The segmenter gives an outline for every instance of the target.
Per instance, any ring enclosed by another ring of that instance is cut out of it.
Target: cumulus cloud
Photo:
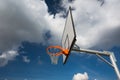
[[[23,60],[24,62],[29,63],[30,61],[30,60],[27,56],[23,56]]]
[[[85,71],[84,74],[80,73],[74,74],[73,79],[71,80],[88,80],[89,78],[87,73]]]
[[[1,0],[0,3],[0,50],[3,51],[18,47],[22,41],[28,41],[32,42],[41,43],[44,41],[44,35],[47,30],[47,26],[48,28],[49,26],[46,20],[45,19],[45,15],[49,13],[47,13],[47,8],[46,4],[42,1],[36,0],[37,1],[31,0],[22,0],[18,1],[14,0]]]
[[[61,32],[61,26],[63,29],[63,24],[65,19],[63,18],[58,18],[61,14],[61,13],[56,15],[56,19],[53,18],[53,15],[50,15],[48,12],[48,8],[45,2],[40,0],[22,0],[18,1],[14,0],[0,0],[0,47],[1,55],[7,55],[7,54],[3,53],[12,49],[18,50],[17,49],[21,44],[22,41],[26,41],[38,43],[45,44],[49,43],[51,44],[55,41],[56,43],[60,42],[60,36],[59,36],[55,34],[59,34],[58,33],[62,35]],[[9,59],[7,59],[3,57],[2,56],[0,61],[2,66],[8,63]],[[47,34],[46,33],[53,35],[49,38],[46,37]],[[24,59],[28,62],[30,61],[25,57]],[[58,28],[59,26],[59,30]]]
[[[13,50],[11,50],[9,51],[3,52],[0,56],[0,67],[2,67],[6,65],[9,61],[13,61],[14,60],[17,55],[18,57],[18,52]]]

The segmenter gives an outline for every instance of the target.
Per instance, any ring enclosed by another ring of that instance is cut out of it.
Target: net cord
[[[51,60],[51,64],[58,64],[58,60],[59,56],[54,56],[56,55],[49,54]]]

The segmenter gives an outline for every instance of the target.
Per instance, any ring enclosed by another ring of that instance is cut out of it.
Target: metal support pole
[[[118,80],[120,80],[120,73],[116,63],[116,60],[113,53],[111,53],[110,58],[112,65],[113,63],[114,69],[118,77]]]
[[[74,49],[73,47],[72,51],[83,52],[94,54],[104,55],[105,56],[109,56],[110,54],[106,51],[101,51],[91,50],[85,49],[79,48],[81,49]]]
[[[98,54],[96,54],[99,58],[109,65],[114,68],[113,64],[108,61],[100,55]]]
[[[100,55],[109,56],[111,61],[111,64],[105,60],[103,60],[105,59],[100,56],[98,56],[102,59],[104,59],[102,60],[106,62],[110,65],[112,66],[110,67],[113,67],[118,77],[118,80],[120,80],[120,73],[118,68],[116,62],[117,61],[114,55],[114,53],[106,51],[101,52],[103,51],[90,50],[86,49],[80,49],[82,48],[79,49],[73,48],[72,51],[83,52],[89,53],[92,54]]]

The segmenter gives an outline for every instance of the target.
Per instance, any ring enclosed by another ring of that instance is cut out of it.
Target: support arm
[[[82,49],[81,48],[79,49],[73,48],[72,51],[83,52],[89,53],[92,54],[100,55],[100,58],[104,60],[103,61],[107,62],[107,64],[108,62],[110,66],[111,65],[114,69],[118,77],[118,80],[120,80],[120,73],[116,63],[116,59],[115,58],[114,53],[106,51],[98,51],[94,50]],[[110,57],[111,63],[111,64],[101,57],[101,55],[102,55]]]
[[[74,49],[74,48],[71,50],[79,52],[84,52],[93,54],[97,54],[107,56],[111,55],[106,51],[102,51],[104,52],[100,51],[92,50],[85,49],[79,48],[81,49]]]

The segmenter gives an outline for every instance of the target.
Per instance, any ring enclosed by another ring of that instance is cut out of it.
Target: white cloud
[[[84,74],[80,73],[74,74],[73,79],[74,80],[88,80],[89,78],[87,73],[85,71]]]
[[[2,4],[0,8],[0,45],[0,50],[3,51],[9,50],[15,48],[16,48],[20,45],[22,41],[26,41],[40,43],[44,43],[44,36],[49,27],[48,23],[45,19],[45,15],[47,15],[48,14],[47,9],[47,7],[44,1],[36,0],[19,0],[21,1],[12,0],[6,1],[8,0],[1,0],[0,3],[1,4]]]
[[[23,60],[24,62],[29,63],[30,61],[30,60],[27,56],[23,56]]]
[[[13,50],[11,50],[9,51],[3,52],[0,56],[0,67],[2,67],[6,65],[8,65],[6,64],[10,61],[13,61],[14,60],[17,55],[18,57],[18,52]]]

